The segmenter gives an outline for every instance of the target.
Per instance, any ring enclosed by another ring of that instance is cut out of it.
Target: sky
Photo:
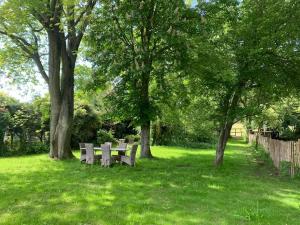
[[[47,86],[43,80],[41,79],[43,78],[38,78],[37,82],[35,84],[31,83],[23,84],[16,84],[12,82],[14,81],[3,74],[0,74],[0,91],[6,93],[10,96],[15,98],[22,102],[30,102],[36,96],[41,96],[45,95],[48,91]]]

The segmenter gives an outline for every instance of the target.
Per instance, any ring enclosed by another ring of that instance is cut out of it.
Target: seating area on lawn
[[[125,143],[125,139],[119,139],[118,144],[115,148],[111,142],[106,142],[99,147],[95,146],[91,143],[79,143],[80,151],[80,163],[91,164],[99,163],[104,167],[109,167],[115,163],[126,164],[130,166],[135,166],[135,161],[138,145],[133,143],[129,147],[128,143]],[[118,154],[112,154],[116,152]],[[130,150],[127,149],[130,148]]]

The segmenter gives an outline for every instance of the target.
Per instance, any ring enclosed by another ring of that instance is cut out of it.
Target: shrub
[[[12,149],[8,148],[4,149],[1,151],[0,152],[0,156],[6,157],[11,156],[28,155],[37,154],[48,153],[49,151],[49,145],[44,143],[39,142],[35,142],[25,143],[21,144],[19,141],[17,144],[16,142],[14,146]]]
[[[108,142],[117,143],[117,142],[113,135],[111,131],[108,132],[104,130],[100,129],[99,131],[98,129],[97,136],[97,142],[100,143]]]
[[[125,139],[127,143],[130,142],[140,142],[140,135],[135,134],[137,135],[130,134],[132,135],[129,135],[125,136]]]
[[[23,151],[26,155],[31,154],[37,154],[48,153],[49,151],[49,146],[46,144],[39,142],[35,142],[37,143],[31,143],[26,145],[25,149]],[[22,149],[20,149],[20,153],[22,153]]]

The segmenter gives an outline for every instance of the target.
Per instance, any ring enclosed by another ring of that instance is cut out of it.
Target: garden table
[[[117,147],[115,148],[111,148],[111,151],[126,152],[127,149],[123,148],[119,148]],[[94,147],[94,150],[102,151],[101,147]]]
[[[126,150],[128,149],[122,148],[114,147],[116,148],[111,148],[111,151],[117,151],[118,152],[118,156],[120,159],[121,156],[125,156]],[[102,151],[101,147],[94,147],[94,150],[97,151]]]

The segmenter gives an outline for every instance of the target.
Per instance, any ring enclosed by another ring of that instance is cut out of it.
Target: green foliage
[[[159,124],[157,123],[152,126],[153,142],[154,145],[160,145],[179,146],[197,148],[208,148],[212,147],[212,143],[214,142],[213,135],[214,134],[209,134],[204,132],[202,133],[192,133],[188,132],[182,124],[165,124],[160,122]]]
[[[105,144],[103,143],[108,142],[117,143],[117,141],[114,137],[111,131],[108,131],[108,132],[104,130],[100,129],[99,131],[98,129],[97,136],[97,143],[100,144]]]
[[[283,98],[278,101],[266,106],[264,110],[259,114],[251,118],[253,123],[250,123],[250,128],[254,129],[260,126],[265,125],[268,129],[273,130],[279,132],[279,138],[285,140],[298,140],[300,137],[300,103],[298,97],[294,95],[289,97]]]
[[[6,156],[27,154],[44,153],[49,150],[48,144],[49,142],[46,134],[49,129],[49,102],[48,98],[37,98],[31,103],[21,103],[14,99],[1,93],[0,98],[1,105],[0,107],[1,143],[0,143],[2,151],[0,153],[1,156]]]
[[[91,32],[89,36],[90,48],[88,52],[88,58],[94,63],[94,67],[97,71],[96,83],[100,83],[103,79],[109,82],[110,89],[107,98],[110,109],[114,116],[121,120],[126,120],[130,118],[137,125],[153,120],[158,113],[157,101],[161,98],[168,99],[161,93],[165,93],[169,86],[167,80],[171,73],[176,73],[179,78],[178,72],[182,71],[183,65],[186,61],[185,57],[186,53],[186,30],[189,24],[184,18],[188,18],[189,13],[186,6],[183,1],[178,0],[164,1],[119,1],[115,2],[107,1],[102,1],[102,7],[98,10],[97,15],[91,28]],[[153,90],[160,90],[160,95],[155,94]]]
[[[199,96],[192,94],[193,90],[189,87],[184,89],[184,92],[192,93],[189,95],[183,94],[183,98],[181,92],[173,93],[173,98],[168,99],[169,104],[165,104],[161,103],[159,106],[161,111],[159,116],[153,124],[152,127],[152,136],[154,145],[175,145],[192,147],[193,146],[211,146],[212,143],[215,143],[216,131],[216,126],[212,118],[214,111],[213,102],[203,96]],[[178,101],[179,98],[182,101]]]
[[[5,133],[9,124],[10,116],[6,109],[2,108],[1,107],[0,105],[0,155],[4,154],[2,153],[5,149],[4,140]]]
[[[139,143],[140,141],[140,135],[139,135],[129,134],[131,135],[127,135],[125,136],[125,140],[127,143],[134,142]]]
[[[259,165],[265,165],[269,168],[274,168],[274,166],[271,158],[269,154],[264,150],[262,146],[258,146],[258,148],[256,148],[253,146],[252,145],[253,155],[254,156],[256,160]]]
[[[97,131],[101,125],[101,123],[100,118],[92,107],[92,106],[82,101],[77,100],[75,105],[74,114],[72,133],[72,145],[75,149],[76,148],[78,147],[78,143],[82,143],[94,142],[97,138]]]
[[[280,172],[280,176],[285,177],[290,177],[291,162],[283,161],[280,162],[280,166],[279,170]]]

